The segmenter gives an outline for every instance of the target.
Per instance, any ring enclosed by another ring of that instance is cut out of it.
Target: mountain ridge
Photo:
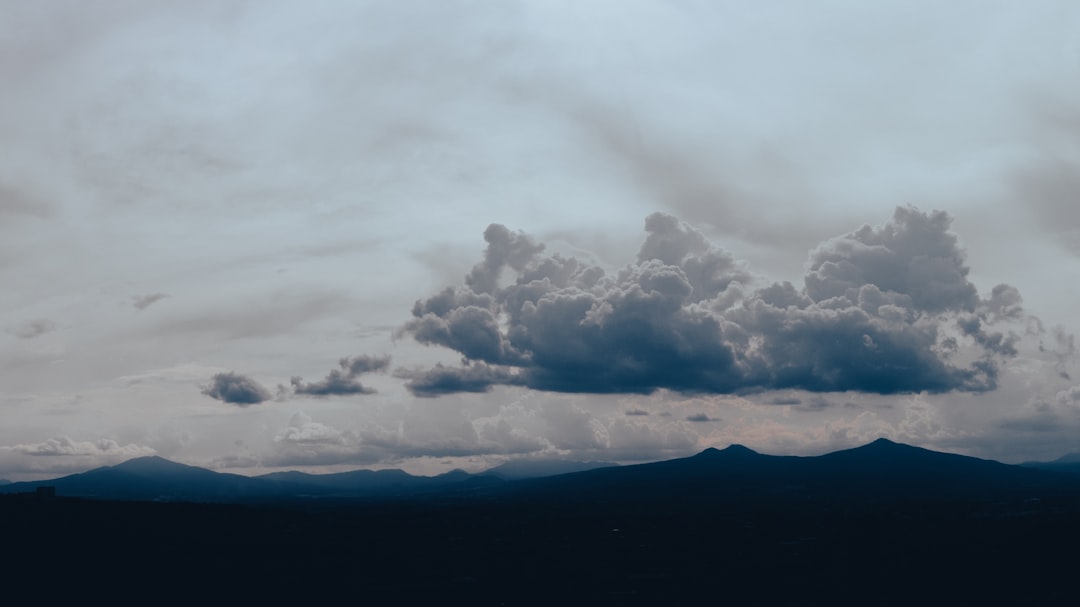
[[[558,497],[641,499],[659,495],[729,499],[741,496],[796,496],[815,499],[872,499],[907,496],[982,498],[1012,492],[1080,491],[1080,478],[1060,472],[935,451],[880,438],[864,445],[814,456],[767,455],[735,443],[723,449],[707,448],[691,456],[641,464],[604,466],[599,462],[564,462],[554,465],[555,474],[535,476],[494,468],[474,474],[458,470],[435,476],[415,476],[401,470],[362,470],[324,474],[288,471],[252,476],[218,472],[149,455],[51,480],[0,485],[0,493],[34,492],[38,486],[53,486],[58,495],[104,499],[172,501],[248,501],[457,496]]]

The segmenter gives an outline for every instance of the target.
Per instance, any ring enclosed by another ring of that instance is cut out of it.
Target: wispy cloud
[[[157,302],[170,296],[167,294],[158,292],[152,294],[132,296],[132,303],[134,307],[140,310],[143,310]]]
[[[56,329],[56,323],[48,319],[39,318],[25,321],[14,327],[7,329],[7,332],[21,339],[32,339],[53,331]]]

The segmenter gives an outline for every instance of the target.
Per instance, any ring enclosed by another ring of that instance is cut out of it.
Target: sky
[[[921,2],[477,1],[8,0],[0,9],[0,434],[0,479],[50,478],[148,454],[237,474],[397,467],[416,474],[482,470],[515,457],[631,463],[673,458],[736,443],[770,454],[813,455],[887,438],[928,448],[1015,463],[1080,451],[1080,375],[1075,340],[1080,318],[1080,4],[1070,0]]]

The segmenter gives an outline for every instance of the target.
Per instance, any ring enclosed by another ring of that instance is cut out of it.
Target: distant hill
[[[400,470],[365,470],[319,475],[294,471],[274,473],[255,477],[216,472],[201,468],[177,463],[157,456],[132,459],[118,465],[99,468],[81,473],[50,480],[16,483],[0,486],[0,493],[31,493],[41,486],[55,487],[56,495],[114,500],[217,502],[240,502],[326,498],[395,497],[414,495],[455,485],[476,486],[476,476],[457,470],[433,477],[414,476]],[[503,482],[495,477],[483,477],[493,482]]]
[[[1047,462],[1026,462],[1020,465],[1025,467],[1041,469],[1080,475],[1080,453],[1070,453],[1051,461]]]
[[[290,494],[298,488],[235,474],[219,473],[197,467],[176,463],[157,456],[149,456],[129,460],[118,465],[98,468],[85,472],[50,480],[14,483],[0,487],[2,493],[31,492],[40,486],[53,486],[58,495],[120,500],[193,501],[233,501],[251,497],[265,497]]]
[[[569,500],[613,500],[771,498],[862,500],[899,499],[985,499],[1007,497],[1036,497],[1061,493],[1080,494],[1080,477],[1054,470],[1008,465],[994,461],[933,451],[880,439],[864,446],[811,457],[763,455],[738,444],[722,450],[710,448],[690,457],[637,465],[617,466],[598,462],[526,461],[511,462],[477,475],[458,470],[434,477],[414,476],[400,470],[361,470],[330,474],[282,472],[253,477],[215,472],[154,457],[145,457],[53,480],[0,485],[0,493],[33,493],[38,486],[54,486],[57,495],[119,500],[216,502],[237,502],[326,499],[435,497],[534,498]]]
[[[13,482],[6,479],[0,479],[0,486],[10,484]]]
[[[564,475],[520,481],[514,487],[523,495],[606,496],[610,499],[634,499],[655,496],[698,498],[753,498],[787,497],[803,499],[875,500],[882,499],[978,499],[1009,496],[1036,496],[1048,493],[1080,493],[1080,480],[1056,472],[1032,469],[961,455],[942,453],[881,439],[863,446],[812,457],[763,455],[740,445],[734,445],[722,450],[708,449],[692,457],[645,464],[599,469]]]
[[[454,470],[434,477],[415,476],[398,469],[376,470],[358,470],[338,473],[312,474],[295,471],[277,472],[259,476],[255,478],[276,482],[288,483],[292,485],[316,488],[333,493],[347,494],[356,493],[381,493],[436,488],[463,482],[475,476],[460,470]]]
[[[619,464],[608,462],[580,461],[554,459],[514,459],[490,469],[486,472],[507,480],[514,480],[549,476],[617,466]]]

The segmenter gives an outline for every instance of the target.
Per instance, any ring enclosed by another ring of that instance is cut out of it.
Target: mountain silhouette
[[[1080,489],[1080,478],[1060,472],[935,451],[881,439],[859,447],[810,457],[765,455],[738,444],[722,449],[709,448],[689,457],[642,464],[618,466],[579,462],[504,465],[476,475],[457,470],[433,477],[415,476],[400,470],[363,470],[326,474],[311,474],[295,471],[273,473],[255,477],[216,472],[151,456],[47,481],[2,485],[1,493],[33,492],[38,486],[54,486],[57,495],[119,500],[206,501],[218,502],[326,498],[394,497],[454,495],[459,498],[474,492],[485,497],[565,499],[646,500],[661,497],[683,499],[777,498],[871,500],[902,497],[908,499],[983,499],[1076,492]],[[582,471],[562,472],[576,466],[590,467]]]
[[[1080,475],[1080,453],[1069,453],[1051,461],[1045,462],[1035,461],[1029,462],[1025,462],[1021,465],[1025,467],[1067,473],[1076,475]]]
[[[0,493],[34,492],[38,487],[53,487],[57,495],[114,500],[219,502],[273,501],[321,498],[380,497],[398,497],[414,495],[473,480],[475,476],[459,470],[432,477],[414,476],[400,470],[363,470],[326,474],[311,474],[295,471],[273,473],[254,477],[218,472],[175,462],[156,456],[149,456],[132,459],[114,466],[102,467],[85,472],[50,480],[16,483],[0,486]]]
[[[1060,464],[1080,464],[1080,453],[1074,452],[1075,453],[1070,453],[1056,459],[1051,463]]]
[[[507,481],[490,471],[473,475],[458,470],[434,477],[416,477],[400,470],[358,471],[319,475],[285,472],[253,477],[219,473],[151,456],[56,479],[0,486],[0,513],[13,557],[5,565],[11,589],[38,588],[50,600],[69,592],[77,599],[91,592],[143,601],[166,587],[171,597],[188,592],[192,601],[226,593],[246,600],[353,600],[360,596],[374,603],[512,605],[591,604],[631,605],[692,604],[713,596],[735,605],[864,605],[1073,604],[1073,560],[1060,557],[1080,542],[1080,476],[946,453],[880,440],[863,446],[810,457],[766,455],[738,445],[659,462],[601,468]]]
[[[417,476],[398,469],[375,470],[362,470],[335,473],[313,474],[296,471],[275,472],[259,476],[255,478],[278,482],[284,482],[297,486],[317,488],[340,494],[365,493],[387,493],[436,488],[463,482],[475,476],[460,470],[455,470],[436,476]]]
[[[514,480],[550,476],[600,468],[613,467],[619,465],[611,462],[578,461],[555,459],[515,459],[489,469],[487,472],[505,480]]]
[[[741,445],[733,445],[723,450],[707,449],[691,457],[608,469],[600,469],[518,482],[515,487],[524,495],[607,496],[612,499],[637,499],[660,495],[684,498],[737,498],[798,497],[806,499],[854,499],[871,500],[901,497],[912,499],[969,498],[974,499],[1046,493],[1077,492],[1080,488],[1080,480],[1065,475],[961,455],[938,452],[882,439],[858,447],[810,457],[763,455]]]
[[[134,458],[114,466],[102,467],[85,472],[46,481],[22,482],[3,486],[0,490],[6,493],[30,491],[43,486],[54,487],[58,495],[118,500],[191,501],[232,501],[246,498],[288,495],[298,488],[241,475],[216,472],[202,468],[178,463],[156,456]]]

